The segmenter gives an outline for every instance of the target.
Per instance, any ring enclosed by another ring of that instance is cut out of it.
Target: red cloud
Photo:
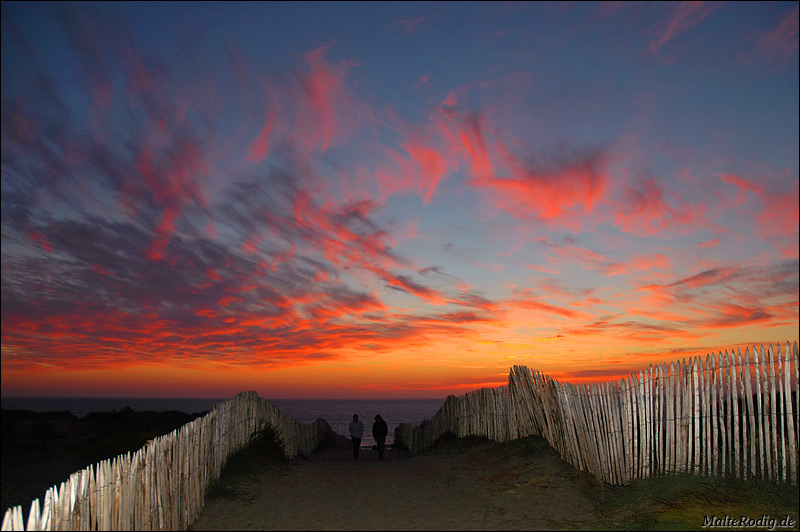
[[[53,250],[52,246],[49,243],[44,235],[37,231],[33,230],[28,232],[28,238],[32,241],[36,243],[44,250],[48,252],[52,252]]]
[[[395,274],[376,265],[372,266],[364,265],[368,268],[380,278],[391,288],[412,294],[425,300],[435,305],[444,305],[450,302],[449,298],[443,293],[420,284],[414,281],[408,276],[400,274]]]
[[[536,311],[549,316],[553,315],[572,320],[588,319],[589,315],[583,312],[545,302],[539,298],[532,296],[526,291],[523,291],[511,299],[504,301],[504,304],[510,307]]]
[[[643,302],[650,308],[664,309],[674,302],[675,297],[672,290],[668,287],[653,284],[636,288],[635,291],[645,292],[646,294]]]
[[[564,243],[552,242],[543,239],[539,241],[548,247],[554,254],[560,258],[574,259],[596,265],[603,265],[608,262],[605,256],[587,248],[574,245],[572,239],[567,239]]]
[[[747,179],[731,174],[717,174],[724,182],[736,186],[739,191],[740,202],[745,202],[747,193],[755,194],[759,199],[761,204],[757,218],[760,231],[763,236],[771,241],[778,237],[790,237],[797,234],[800,215],[797,179],[785,180],[791,188],[771,191],[765,184],[755,183]],[[797,256],[797,246],[795,238],[795,243],[782,249],[785,256]]]
[[[604,275],[609,276],[628,274],[643,271],[648,271],[657,268],[663,270],[669,270],[671,266],[671,262],[670,258],[663,254],[645,255],[631,257],[628,261],[613,262],[602,268]]]
[[[287,143],[307,154],[315,150],[323,152],[352,138],[364,122],[371,120],[371,111],[352,92],[345,82],[349,68],[353,66],[353,62],[345,61],[335,64],[327,60],[327,46],[322,46],[302,55],[302,65],[294,70],[293,76],[287,80],[276,77],[262,78],[264,106],[266,110],[263,125],[256,137],[250,142],[246,157],[248,162],[257,163],[268,157],[277,145]]]
[[[470,164],[472,176],[478,180],[493,176],[492,164],[488,154],[486,144],[480,121],[480,117],[476,112],[467,117],[462,123],[457,133],[457,137],[460,142],[460,147],[468,156]]]
[[[448,170],[448,164],[445,158],[438,150],[428,147],[418,138],[412,138],[402,147],[409,153],[411,160],[419,170],[419,181],[418,190],[423,194],[424,202],[428,204],[440,182]]]
[[[251,144],[248,156],[248,160],[252,162],[257,162],[262,160],[268,156],[270,147],[271,138],[276,120],[274,111],[270,109],[264,126],[257,139]]]
[[[671,284],[670,286],[676,286],[692,288],[700,288],[712,284],[718,284],[724,282],[740,273],[739,268],[715,268],[703,271],[687,278],[682,279]]]
[[[640,236],[654,235],[666,231],[686,232],[695,230],[702,226],[705,219],[706,204],[687,204],[683,199],[667,190],[662,183],[651,177],[642,179],[636,184],[627,187],[623,198],[616,202],[615,209],[617,213],[615,223],[625,232]]]
[[[760,307],[744,306],[728,303],[717,303],[708,313],[709,317],[704,317],[699,320],[702,326],[716,328],[726,328],[741,327],[746,325],[761,324],[766,327],[772,326],[777,327],[784,324],[776,322],[775,316],[766,309]]]
[[[512,150],[502,136],[502,130],[493,124],[491,111],[465,111],[460,102],[473,89],[492,88],[490,82],[477,82],[448,93],[427,126],[410,126],[394,115],[389,115],[403,139],[404,154],[384,145],[374,146],[369,153],[377,155],[374,169],[363,167],[357,174],[357,181],[366,183],[373,176],[380,185],[380,197],[384,199],[393,194],[411,191],[418,193],[426,203],[430,201],[442,181],[458,170],[468,174],[467,184],[480,190],[485,199],[497,209],[525,219],[533,218],[574,229],[579,228],[587,213],[591,213],[605,195],[608,179],[606,172],[607,155],[600,149],[581,150],[563,146],[544,157],[532,157],[516,148]]]
[[[308,149],[319,146],[323,152],[335,144],[349,137],[354,133],[363,113],[363,109],[344,82],[347,70],[351,63],[344,62],[337,65],[330,64],[325,58],[326,48],[320,47],[302,55],[308,66],[307,73],[296,73],[295,78],[303,91],[292,91],[295,123],[294,132],[300,138],[296,139]]]
[[[698,243],[697,246],[700,247],[706,247],[711,248],[716,247],[721,243],[721,239],[719,238],[715,238],[708,241]]]
[[[497,143],[497,150],[502,158],[502,168],[508,177],[498,177],[491,172],[491,166],[487,161],[478,168],[487,171],[469,183],[486,191],[495,206],[521,218],[534,218],[553,224],[577,230],[582,226],[581,219],[593,211],[596,204],[604,196],[608,180],[605,168],[605,158],[600,152],[582,153],[577,151],[559,155],[551,162],[524,164],[501,143]]]

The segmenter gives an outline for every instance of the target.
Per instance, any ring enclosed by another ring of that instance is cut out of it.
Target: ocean
[[[370,433],[375,414],[380,414],[390,428],[386,443],[390,445],[394,442],[394,430],[401,422],[416,425],[434,415],[444,403],[444,399],[265,399],[279,408],[284,415],[303,423],[311,423],[320,417],[327,421],[335,432],[349,438],[348,427],[353,414],[358,414],[365,427],[362,447],[371,448],[375,443]],[[127,398],[40,397],[1,397],[2,409],[12,410],[19,409],[42,412],[67,410],[79,417],[95,412],[109,412],[129,407],[135,411],[165,411],[174,410],[192,414],[212,410],[215,403],[226,402],[229,398]]]

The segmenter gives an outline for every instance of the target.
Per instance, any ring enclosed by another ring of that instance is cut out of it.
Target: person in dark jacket
[[[349,425],[349,431],[351,436],[354,459],[358,460],[360,445],[364,429],[363,423],[358,419],[358,414],[353,414],[353,421]]]
[[[385,446],[385,442],[388,432],[388,427],[386,423],[379,414],[375,416],[375,421],[372,428],[372,434],[377,444],[379,460],[383,460]]]

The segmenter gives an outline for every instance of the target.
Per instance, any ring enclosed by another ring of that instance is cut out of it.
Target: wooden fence
[[[47,490],[41,508],[38,499],[32,502],[26,526],[24,525],[22,506],[17,506],[6,510],[2,523],[2,530],[183,530],[194,521],[203,505],[206,491],[214,480],[219,478],[223,467],[229,457],[250,443],[254,435],[268,425],[275,430],[287,457],[292,458],[298,455],[310,456],[320,443],[336,436],[323,419],[311,424],[302,424],[283,415],[276,406],[262,399],[254,392],[241,392],[229,401],[216,405],[210,413],[187,424],[166,435],[151,440],[140,450],[109,459],[72,474],[68,480]]]
[[[781,350],[781,346],[733,351],[655,366],[618,381],[591,385],[564,384],[524,366],[512,367],[508,385],[448,397],[439,411],[421,429],[403,423],[395,431],[395,441],[416,452],[431,446],[443,434],[483,436],[501,442],[532,435],[544,437],[564,460],[610,484],[627,485],[633,479],[679,472],[764,479],[781,482],[798,483],[798,410],[798,343]]]

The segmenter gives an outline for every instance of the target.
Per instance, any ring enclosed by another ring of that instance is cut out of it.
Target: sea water
[[[394,440],[394,429],[402,423],[416,425],[433,416],[443,404],[444,399],[265,399],[279,408],[286,417],[295,419],[302,423],[311,423],[320,418],[324,419],[336,433],[349,438],[349,427],[353,414],[357,414],[365,426],[361,445],[368,448],[374,445],[371,429],[375,415],[380,414],[390,428],[386,444],[391,445]],[[212,410],[215,403],[225,402],[229,398],[128,398],[122,397],[110,398],[58,397],[1,397],[2,409],[13,410],[17,409],[41,412],[68,410],[79,418],[93,412],[113,412],[129,407],[135,411],[179,411],[191,414],[200,413]]]

